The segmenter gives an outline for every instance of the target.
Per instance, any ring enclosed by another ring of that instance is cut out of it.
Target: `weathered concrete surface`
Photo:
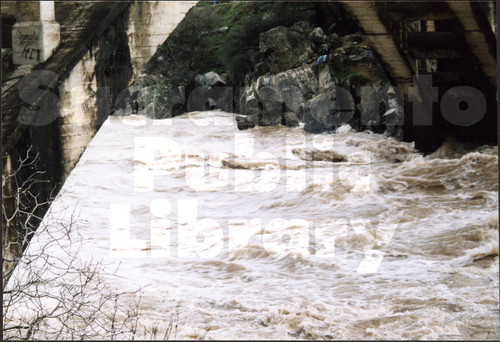
[[[128,41],[131,53],[132,65],[135,76],[140,74],[141,69],[145,64],[153,55],[157,49],[185,16],[189,9],[195,5],[197,1],[136,1],[131,5],[127,31]]]
[[[104,31],[109,31],[109,27],[119,14],[124,14],[127,3],[118,4],[109,2],[61,2],[56,5],[56,16],[61,23],[61,43],[50,59],[38,65],[31,69],[25,66],[13,70],[3,77],[12,80],[3,83],[4,91],[2,95],[2,131],[3,153],[9,152],[22,141],[35,143],[37,135],[45,136],[42,146],[38,147],[38,153],[50,158],[45,159],[49,164],[45,165],[51,174],[58,174],[60,155],[54,152],[60,149],[58,135],[58,119],[46,125],[36,126],[21,123],[18,115],[24,105],[19,96],[19,83],[22,77],[31,72],[44,70],[54,73],[57,79],[52,88],[55,96],[63,99],[69,90],[64,82],[70,75],[78,63],[89,53],[95,55],[98,51],[98,37],[103,37]],[[115,77],[122,78],[127,78],[126,83],[131,77],[131,71],[122,76],[123,70],[116,70],[106,78],[111,79]],[[72,82],[71,87],[88,85],[85,80]],[[109,80],[103,79],[101,83],[106,84]],[[47,149],[51,155],[45,155]],[[114,89],[115,93],[121,89]],[[108,58],[113,54],[108,53]],[[102,45],[106,45],[104,41]]]
[[[35,190],[37,198],[27,198],[23,204],[31,210],[36,208],[35,214],[20,218],[19,222],[29,219],[28,223],[35,228],[50,204],[37,205],[50,200],[59,190],[72,167],[78,160],[83,151],[81,145],[90,140],[99,127],[99,122],[94,120],[91,127],[85,126],[100,111],[112,102],[123,85],[132,77],[132,73],[128,49],[119,49],[127,44],[127,38],[124,29],[127,17],[126,9],[129,3],[93,2],[57,2],[55,17],[61,24],[61,43],[48,60],[35,66],[31,65],[24,65],[7,70],[3,75],[2,104],[2,150],[3,174],[8,175],[18,168],[20,158],[25,157],[29,148],[31,157],[38,155],[37,169],[44,173],[39,175]],[[4,194],[17,190],[22,181],[33,175],[34,168],[21,168],[16,181],[13,177],[2,183]],[[109,90],[101,103],[83,100],[78,102],[75,97],[82,88],[86,88],[87,93],[80,94],[89,98],[95,97],[95,85],[107,86]],[[55,107],[49,109],[49,120],[41,124],[36,121],[42,118],[43,106],[35,107],[39,100],[55,97]],[[3,229],[18,232],[13,236],[20,236],[24,226],[11,222],[12,226],[6,227],[4,219]],[[17,206],[16,199],[12,197],[5,207],[13,210]],[[28,88],[39,90],[38,94],[34,93],[26,97],[21,95]],[[50,76],[50,80],[40,77],[40,71]],[[68,101],[75,101],[75,106],[68,106]],[[47,90],[40,90],[40,86],[46,86]]]
[[[384,23],[377,14],[376,4],[370,2],[342,1],[343,6],[358,20],[360,26],[366,34],[366,38],[372,47],[381,58],[380,59],[395,85],[402,86],[410,83],[414,73],[408,62],[404,57],[393,39],[392,35],[388,30]]]
[[[36,202],[50,201],[57,193],[89,143],[114,106],[119,93],[131,83],[134,77],[134,65],[137,73],[141,66],[154,52],[156,46],[164,40],[193,2],[175,6],[167,2],[156,2],[149,4],[129,1],[117,2],[57,1],[55,7],[55,20],[59,22],[61,42],[48,60],[35,65],[14,66],[8,70],[3,70],[2,97],[2,173],[9,176],[19,165],[19,158],[24,156],[32,145],[31,156],[38,155],[37,169],[43,173],[39,179],[45,181],[37,184],[37,199],[31,199],[31,203],[23,203],[29,208],[36,208]],[[35,227],[48,208],[48,204],[38,207],[36,217],[32,217],[31,224]],[[148,16],[139,18],[138,8],[149,8],[153,20],[152,28],[148,28]],[[2,184],[4,193],[17,188],[14,179]],[[33,175],[33,170],[25,168],[17,176],[19,181]],[[148,43],[139,43],[142,34],[141,30],[145,30]],[[10,205],[11,209],[16,207],[15,198]],[[130,25],[136,25],[133,31],[128,30]],[[9,227],[18,230],[24,226]],[[131,12],[135,13],[135,19],[130,16]],[[169,14],[174,20],[169,23]],[[43,19],[54,19],[48,15]]]
[[[51,152],[48,160],[52,160],[45,167],[49,170],[61,170],[61,174],[54,178],[61,182],[67,176],[102,122],[113,108],[118,93],[129,85],[142,66],[154,53],[158,45],[165,40],[185,14],[197,1],[168,2],[164,1],[138,2],[72,2],[62,1],[56,2],[55,15],[35,13],[38,6],[36,2],[25,5],[35,10],[21,16],[23,20],[32,19],[42,15],[43,19],[60,21],[61,30],[61,43],[49,60],[34,67],[23,66],[4,71],[4,76],[2,100],[3,104],[2,139],[4,152],[12,150],[28,133],[30,141],[40,132],[41,136],[51,136],[49,144],[45,140],[45,149]],[[18,116],[23,105],[18,93],[18,87],[20,79],[31,72],[41,70],[57,73],[57,79],[52,89],[58,98],[58,106],[59,116],[56,121],[41,127],[35,127],[21,123]],[[39,154],[45,154],[41,147]],[[45,130],[52,130],[49,135]]]
[[[481,69],[493,86],[496,86],[496,82],[497,78],[495,46],[494,47],[495,36],[491,30],[496,24],[486,28],[478,19],[474,13],[473,5],[469,2],[463,2],[447,1],[448,5],[455,15],[463,27],[464,32],[463,33],[465,39],[479,62]]]
[[[145,62],[153,55],[157,48],[182,19],[185,14],[196,2],[192,1],[169,2],[165,1],[132,2],[56,2],[56,13],[52,16],[43,12],[43,19],[51,20],[56,19],[61,22],[61,44],[50,60],[33,68],[25,67],[7,70],[4,80],[3,107],[2,138],[4,145],[4,151],[11,149],[26,130],[42,131],[42,127],[34,129],[18,123],[17,117],[22,106],[18,96],[18,81],[33,70],[47,70],[59,74],[56,88],[59,95],[60,129],[60,142],[58,149],[61,153],[52,164],[56,168],[59,159],[64,170],[62,180],[68,175],[98,128],[96,108],[98,87],[101,92],[109,92],[109,109],[112,109],[116,95],[132,81],[133,74],[137,75]],[[117,16],[127,9],[121,25],[122,31],[96,44],[96,39]],[[33,11],[26,11],[19,19],[30,20],[40,16],[38,2],[28,3],[22,2],[29,7],[33,7]],[[99,65],[96,59],[99,51],[110,61],[107,66]],[[120,35],[122,41],[112,44]],[[123,34],[127,39],[123,41]],[[132,70],[127,68],[131,64]]]
[[[17,21],[14,25],[12,31],[12,42],[13,64],[36,64],[46,61],[60,42],[60,26],[55,20],[54,1],[17,1],[16,6]]]

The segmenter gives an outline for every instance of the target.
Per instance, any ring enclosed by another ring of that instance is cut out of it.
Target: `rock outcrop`
[[[264,5],[229,4],[222,6],[196,6],[161,47],[144,69],[145,73],[155,75],[156,85],[150,84],[147,77],[135,81],[115,111],[115,115],[142,114],[155,118],[170,117],[184,111],[218,109],[244,114],[237,119],[239,129],[273,125],[295,126],[302,123],[306,131],[314,133],[333,131],[342,124],[347,123],[357,130],[370,129],[379,132],[386,130],[399,137],[401,130],[399,120],[402,116],[402,108],[397,99],[387,86],[389,82],[370,46],[364,40],[362,35],[350,29],[346,31],[335,25],[317,22],[317,12],[296,16],[297,21],[282,20],[285,14],[290,18],[294,15],[280,5]],[[325,43],[329,48],[327,60],[317,66],[318,50]],[[322,5],[338,18],[344,17],[338,13],[339,8],[333,5]],[[243,8],[249,9],[248,19],[240,20],[237,14]],[[274,26],[268,23],[273,17]],[[306,5],[302,10],[311,11]]]
[[[300,109],[300,104],[309,99],[318,93],[318,80],[312,67],[306,65],[301,67],[289,70],[273,75],[265,75],[260,77],[246,89],[242,96],[240,108],[243,114],[256,114],[256,110],[262,105],[264,100],[267,100],[270,93],[269,89],[273,90],[274,100],[285,103],[286,107],[286,111],[291,111],[298,113]]]
[[[320,27],[313,28],[303,22],[299,22],[289,28],[277,27],[261,34],[259,47],[265,58],[264,62],[270,70],[265,74],[248,83],[240,97],[240,112],[248,117],[239,118],[239,129],[251,128],[258,124],[263,126],[284,124],[289,125],[291,112],[302,123],[306,132],[317,133],[334,130],[342,124],[348,123],[357,130],[368,129],[379,132],[386,130],[393,136],[402,137],[403,112],[402,99],[390,85],[381,67],[370,46],[363,42],[363,37],[359,34],[353,34],[340,37],[334,33],[327,37]],[[327,61],[318,65],[312,51],[325,43],[331,46]],[[246,78],[252,79],[253,73]]]
[[[129,88],[121,92],[117,100],[114,115],[119,116],[126,116],[134,114],[146,116],[150,118],[159,119],[168,118],[185,112],[184,101],[185,96],[183,88],[170,89],[163,79],[161,75],[144,75],[137,78]]]
[[[290,28],[279,26],[261,34],[260,37],[259,50],[266,58],[270,72],[274,74],[290,69],[298,67],[312,57],[314,46],[308,35],[310,28],[310,24],[306,22],[302,21],[297,23]]]
[[[226,83],[221,77],[221,76],[216,73],[212,71],[208,72],[203,75],[200,74],[195,77],[195,81],[198,85],[206,87],[221,86],[227,85],[226,84]]]
[[[211,6],[199,1],[160,47],[141,72],[150,75],[162,75],[159,87],[148,85],[133,88],[122,96],[115,111],[116,115],[136,113],[156,117],[166,117],[192,110],[221,109],[241,114],[236,117],[240,130],[262,125],[281,125],[294,126],[298,124],[308,132],[315,133],[334,131],[340,124],[348,123],[355,131],[369,130],[407,140],[413,139],[422,151],[431,151],[447,135],[462,137],[464,141],[484,141],[482,130],[489,131],[488,138],[492,135],[495,120],[483,121],[472,130],[446,122],[441,114],[436,116],[432,126],[413,125],[411,121],[413,116],[403,112],[403,101],[397,89],[390,86],[390,82],[375,53],[352,15],[339,2],[323,2],[312,4],[305,2],[294,2],[287,4],[280,2],[245,2],[234,1]],[[326,43],[329,49],[326,60],[316,67],[320,47]],[[495,104],[494,95],[488,98],[488,107]],[[185,94],[181,104],[175,102]],[[472,83],[482,83],[480,78]]]
[[[391,87],[384,72],[371,48],[360,33],[346,32],[332,26],[326,31],[312,19],[285,22],[279,19],[284,7],[276,5],[260,5],[256,7],[227,4],[228,7],[195,7],[158,51],[144,69],[146,75],[139,77],[118,102],[115,115],[139,114],[154,118],[172,117],[185,111],[218,109],[240,113],[236,120],[240,129],[248,129],[258,125],[265,126],[279,125],[296,126],[302,123],[305,131],[313,133],[329,132],[346,123],[358,130],[386,131],[393,136],[402,137],[403,102]],[[254,12],[247,14],[254,19],[241,21],[229,9],[235,10],[241,7],[252,8]],[[327,59],[318,66],[317,61],[319,49],[325,44],[329,47]],[[265,23],[272,16],[277,24],[273,26]],[[221,63],[225,59],[229,62],[222,70]],[[257,18],[264,20],[255,26]],[[257,34],[250,34],[253,29]]]
[[[187,100],[187,111],[198,111],[219,109],[230,112],[232,111],[233,99],[231,89],[225,86],[226,82],[221,76],[213,71],[209,71],[203,75],[198,75],[195,77],[195,81],[198,86],[191,91]]]

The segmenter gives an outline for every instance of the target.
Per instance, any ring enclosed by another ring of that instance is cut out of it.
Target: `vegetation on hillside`
[[[352,29],[347,25],[343,25],[344,16],[340,15],[339,4],[331,3],[301,2],[297,3],[269,2],[228,2],[215,5],[211,2],[200,2],[190,10],[186,17],[168,38],[145,68],[145,72],[151,74],[163,74],[171,85],[177,85],[186,86],[188,91],[193,85],[193,80],[196,74],[214,71],[220,74],[226,73],[228,83],[235,86],[241,86],[245,75],[263,58],[259,51],[259,35],[277,26],[289,27],[301,20],[309,21],[313,26],[321,26],[326,33],[335,22],[335,31]]]

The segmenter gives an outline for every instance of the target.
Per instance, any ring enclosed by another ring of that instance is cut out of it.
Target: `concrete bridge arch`
[[[44,173],[42,177],[45,182],[38,185],[38,202],[45,202],[57,193],[109,113],[119,92],[131,84],[144,65],[183,18],[196,1],[28,1],[2,1],[2,53],[11,49],[13,65],[2,64],[2,170],[4,178],[17,169],[19,162],[29,150],[32,155],[38,155],[37,168]],[[16,204],[14,196],[18,190],[13,178],[6,182],[2,182],[4,208],[9,212],[14,212]],[[32,220],[38,221],[49,207],[45,204],[39,207]],[[11,231],[22,229],[20,217],[9,222]],[[33,170],[25,170],[16,176],[26,179]],[[7,234],[3,234],[3,244],[10,238]],[[5,219],[2,232],[7,232]]]

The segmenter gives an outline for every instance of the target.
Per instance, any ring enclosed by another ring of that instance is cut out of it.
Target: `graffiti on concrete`
[[[20,34],[20,41],[21,45],[32,45],[30,46],[36,45],[39,40],[40,40],[40,36],[33,31],[32,33],[26,34]]]
[[[37,61],[41,61],[41,51],[38,46],[40,39],[39,35],[34,31],[29,34],[20,34],[20,44],[23,48],[22,53],[21,52],[22,58],[33,60],[31,59],[36,59]]]
[[[41,57],[40,55],[41,53],[40,49],[36,49],[26,46],[24,46],[22,54],[22,57],[26,59],[35,59],[38,61],[40,61]]]

